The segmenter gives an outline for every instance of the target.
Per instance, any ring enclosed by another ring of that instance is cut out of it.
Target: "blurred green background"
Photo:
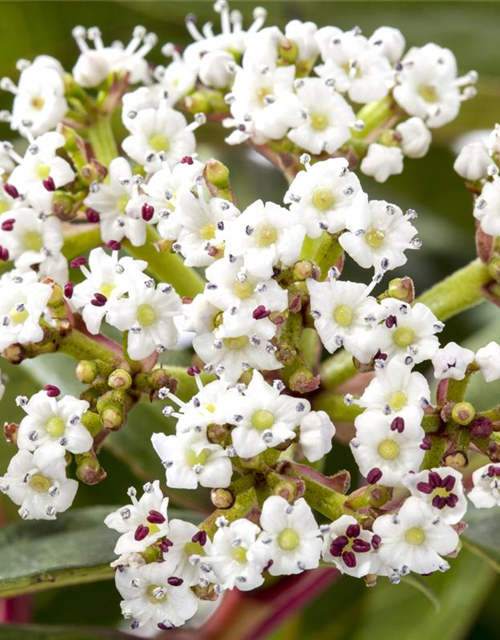
[[[314,20],[319,26],[331,24],[347,29],[358,24],[368,36],[377,26],[388,25],[402,29],[409,47],[433,41],[454,51],[462,74],[472,68],[479,72],[478,97],[464,104],[459,119],[435,133],[433,149],[423,160],[405,161],[405,172],[380,185],[362,177],[363,186],[372,198],[381,198],[418,211],[417,226],[424,244],[421,251],[410,255],[409,264],[400,272],[413,276],[419,292],[475,257],[471,198],[451,166],[466,133],[478,136],[480,131],[493,128],[500,108],[500,57],[497,49],[500,36],[500,5],[496,2],[344,2],[290,1],[261,2],[268,10],[267,24],[282,26],[290,19]],[[464,638],[475,640],[498,637],[498,575],[490,565],[466,549],[447,574],[424,579],[440,600],[440,612],[420,591],[406,584],[396,588],[387,584],[368,590],[361,581],[343,577],[313,604],[270,636],[271,640],[379,640],[457,640]],[[45,53],[59,58],[68,71],[72,68],[78,52],[70,31],[77,24],[100,27],[106,43],[118,39],[127,41],[135,25],[142,24],[158,34],[160,43],[174,42],[183,46],[189,43],[183,17],[190,12],[197,14],[201,23],[219,18],[212,11],[212,2],[155,1],[134,2],[21,1],[0,3],[0,75],[16,78],[15,61]],[[156,426],[159,412],[144,404],[134,410],[132,421],[122,433],[114,435],[101,460],[111,479],[96,487],[81,487],[77,505],[121,504],[129,484],[140,485],[144,478],[163,474],[149,444],[149,434]],[[40,623],[116,625],[118,621],[118,596],[110,582],[41,593],[33,599],[33,619]],[[283,177],[242,147],[223,147],[223,130],[208,127],[197,136],[210,140],[200,148],[203,156],[215,155],[230,166],[233,183],[240,207],[258,198],[281,201],[286,186]],[[29,395],[48,382],[59,384],[65,392],[79,391],[71,381],[72,364],[63,357],[51,356],[19,367],[2,367],[11,380],[0,407],[2,422],[21,418],[13,399],[19,393]],[[490,304],[484,304],[449,322],[443,340],[465,340],[474,348],[500,336],[500,312]],[[472,398],[483,405],[496,403],[500,386],[490,384],[485,390],[472,386]],[[353,466],[347,449],[337,444],[328,463],[329,470]],[[4,470],[13,451],[5,443],[0,444],[0,473]],[[232,2],[230,7],[240,9],[249,23],[254,2]],[[16,518],[15,509],[2,497],[0,504],[4,519]],[[163,62],[159,45],[150,57],[154,62]],[[0,108],[10,107],[10,95],[1,95]],[[2,125],[1,139],[12,137],[6,125]],[[134,453],[133,472],[126,463]],[[359,276],[353,269],[348,275]]]

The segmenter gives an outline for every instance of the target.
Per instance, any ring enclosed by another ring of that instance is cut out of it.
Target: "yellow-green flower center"
[[[197,465],[205,465],[210,455],[210,451],[205,449],[201,450],[197,455],[192,449],[188,449],[185,455],[185,459],[187,463],[191,468]]]
[[[252,295],[254,288],[251,282],[248,279],[243,282],[236,281],[233,287],[233,293],[241,299],[249,298]]]
[[[191,542],[186,543],[184,547],[184,551],[187,556],[196,555],[201,556],[205,556],[205,552],[203,548],[199,542],[195,542],[189,541]]]
[[[385,236],[385,232],[378,229],[374,229],[367,232],[364,236],[366,242],[371,248],[377,249],[381,247],[384,243]]]
[[[54,416],[47,422],[46,426],[46,430],[48,434],[52,437],[56,438],[60,438],[65,432],[66,426],[65,421],[59,416]]]
[[[335,199],[332,190],[325,188],[318,188],[314,193],[312,197],[312,203],[318,210],[323,211],[330,209],[333,205]]]
[[[311,127],[315,130],[321,131],[327,128],[329,124],[329,119],[327,113],[314,113],[310,119],[311,123]]]
[[[147,590],[147,596],[149,600],[152,604],[158,604],[166,602],[167,598],[167,593],[165,589],[157,585],[150,585]]]
[[[11,207],[10,206],[5,200],[0,200],[0,215],[4,213],[9,210],[10,210]]]
[[[262,86],[257,89],[255,93],[257,101],[260,105],[265,106],[266,106],[266,102],[265,98],[271,94],[269,87],[266,87]]]
[[[264,430],[270,428],[274,423],[274,415],[270,412],[266,410],[259,410],[253,414],[251,421],[253,426],[259,430]]]
[[[42,163],[38,165],[36,169],[36,173],[37,177],[41,180],[44,180],[48,178],[50,174],[50,166]]]
[[[152,150],[158,152],[163,151],[167,151],[170,145],[169,140],[166,134],[160,133],[155,133],[149,140],[149,144]]]
[[[412,527],[406,531],[405,536],[406,541],[410,544],[415,546],[419,546],[425,541],[426,537],[425,532],[419,527]]]
[[[223,322],[223,311],[218,311],[214,316],[212,322],[213,326],[213,330],[219,327]]]
[[[40,251],[43,245],[43,240],[41,234],[35,231],[29,231],[24,234],[22,240],[24,248],[28,251]]]
[[[223,338],[223,342],[226,348],[233,350],[238,350],[242,349],[248,345],[249,340],[247,336],[240,336],[238,337],[233,337]]]
[[[287,551],[291,551],[295,549],[299,544],[300,540],[299,536],[296,531],[290,528],[286,528],[279,534],[278,539],[278,543],[281,549]]]
[[[413,329],[407,326],[403,326],[398,328],[397,328],[393,335],[393,339],[396,345],[400,347],[406,347],[410,345],[414,342],[415,338],[415,333]]]
[[[333,317],[336,323],[341,326],[346,327],[351,325],[353,321],[354,315],[353,310],[347,305],[339,305],[334,309]]]
[[[404,392],[400,390],[401,391],[395,391],[390,393],[387,397],[387,401],[390,407],[394,411],[398,411],[405,407],[407,403],[407,396]]]
[[[125,213],[129,200],[129,196],[127,195],[123,195],[118,201],[116,207],[117,211],[120,213]]]
[[[247,551],[245,548],[241,547],[237,547],[232,549],[231,553],[232,557],[235,561],[239,563],[244,564],[247,562]]]
[[[271,226],[262,226],[256,233],[257,243],[261,246],[268,246],[274,243],[277,239],[278,234],[275,228]]]
[[[156,318],[156,311],[151,305],[147,304],[140,304],[137,310],[137,319],[140,324],[145,327],[151,326],[155,322]]]
[[[109,299],[113,291],[116,287],[116,285],[111,283],[105,282],[103,282],[100,287],[99,289],[99,293],[100,293]]]
[[[29,316],[29,312],[24,308],[22,310],[18,310],[14,308],[10,311],[9,315],[10,319],[16,324],[24,322],[28,317]]]
[[[378,444],[378,452],[381,457],[386,460],[393,460],[399,456],[400,450],[399,446],[394,440],[387,439]]]
[[[45,101],[41,96],[34,96],[31,100],[31,106],[36,110],[40,110],[44,107]]]
[[[50,480],[41,474],[39,473],[35,473],[30,477],[29,484],[30,488],[39,493],[47,493],[52,484]]]
[[[216,227],[214,223],[207,223],[201,227],[200,230],[200,235],[203,240],[210,240],[214,238],[215,236],[215,231]]]
[[[418,91],[419,95],[427,102],[432,103],[436,102],[437,98],[437,88],[432,85],[421,85]]]

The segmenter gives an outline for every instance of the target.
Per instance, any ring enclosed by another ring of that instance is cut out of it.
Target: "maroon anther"
[[[458,495],[454,494],[455,493],[450,493],[450,495],[445,498],[447,504],[450,508],[454,508],[458,502],[459,500]]]
[[[446,498],[442,497],[443,496],[435,495],[432,501],[432,506],[438,509],[443,509],[447,504]]]
[[[252,316],[254,319],[258,320],[266,318],[270,315],[271,311],[267,309],[264,305],[260,305],[253,311]]]
[[[367,476],[367,480],[368,484],[376,484],[382,477],[382,471],[378,468],[374,468],[369,471],[369,472]]]
[[[110,241],[106,243],[106,247],[107,247],[115,251],[119,251],[121,248],[121,243],[115,240],[110,240]]]
[[[192,542],[194,543],[198,543],[202,546],[206,545],[207,539],[207,535],[205,531],[201,530],[200,529],[192,538]]]
[[[135,541],[141,541],[145,539],[148,536],[149,532],[149,528],[146,526],[142,525],[138,525],[135,532],[134,537]]]
[[[184,580],[178,577],[175,577],[173,576],[167,579],[168,584],[172,586],[180,586],[183,584]]]
[[[360,526],[357,524],[352,524],[354,525],[349,525],[346,530],[346,536],[349,538],[357,538],[360,534]]]
[[[381,360],[385,361],[386,360],[388,356],[379,349],[372,359],[377,360]]]
[[[148,204],[149,203],[144,203],[141,210],[141,214],[143,219],[148,222],[149,221],[153,218],[155,211],[153,206]]]
[[[420,449],[427,451],[431,449],[432,444],[430,438],[427,436],[425,436],[422,441],[422,444],[420,445]]]
[[[94,298],[90,301],[92,305],[97,307],[101,307],[105,305],[107,301],[107,297],[100,293],[94,293]]]
[[[489,477],[491,477],[500,476],[500,467],[495,467],[494,465],[490,465],[488,468],[487,472]]]
[[[273,564],[274,564],[274,560],[270,559],[263,569],[263,573],[264,572],[268,571]]]
[[[55,397],[59,396],[61,392],[59,388],[57,386],[48,384],[50,385],[45,385],[45,392],[46,390],[48,396],[51,397]]]
[[[148,515],[146,519],[149,523],[156,524],[162,524],[164,523],[166,519],[163,515],[163,514],[158,511],[154,510],[150,510]]]
[[[390,315],[386,318],[385,323],[386,327],[388,328],[392,328],[396,326],[397,326],[397,317],[393,315]]]
[[[163,553],[168,553],[170,547],[173,546],[174,543],[170,540],[166,538],[165,538],[161,541],[160,546],[160,548]]]
[[[332,541],[330,547],[330,554],[335,557],[341,557],[344,548],[349,542],[348,538],[344,535],[345,536],[339,536]]]
[[[346,566],[350,568],[354,568],[355,567],[357,563],[355,554],[351,551],[347,551],[349,552],[344,552],[342,555],[342,559],[346,565]]]
[[[429,495],[433,493],[434,489],[429,483],[423,482],[419,482],[416,486],[417,490],[427,495]]]
[[[437,472],[431,471],[429,474],[428,481],[431,487],[435,488],[439,488],[441,485],[441,477]]]
[[[56,187],[53,179],[50,175],[49,177],[43,180],[42,183],[45,189],[50,192],[54,192],[56,189]]]
[[[100,214],[96,211],[90,207],[86,209],[86,216],[88,221],[92,223],[98,223],[100,220]]]
[[[185,164],[192,165],[194,161],[192,157],[190,156],[185,156],[181,159],[181,163]]]
[[[366,541],[359,538],[358,538],[356,539],[355,539],[352,546],[352,550],[357,553],[364,553],[370,551],[371,547],[370,543]]]
[[[66,283],[64,287],[64,295],[69,299],[71,299],[73,295],[74,288],[74,284],[70,281],[71,282]]]
[[[379,535],[375,534],[376,535],[373,535],[371,540],[371,544],[374,549],[378,549],[380,545],[381,541],[381,537]]]
[[[9,250],[4,247],[0,246],[0,261],[4,261],[5,262],[9,260]]]
[[[14,218],[10,218],[2,222],[1,227],[3,231],[12,231],[15,223],[16,221]]]
[[[165,624],[161,622],[157,624],[158,629],[162,630],[163,631],[167,631],[171,630],[172,627],[170,626],[165,625]]]
[[[4,186],[4,190],[10,197],[14,198],[14,199],[19,197],[19,193],[17,189],[14,185],[7,183]]]
[[[456,481],[455,477],[451,476],[453,475],[447,475],[441,482],[441,487],[450,492],[452,491],[455,485]]]
[[[200,374],[201,372],[201,371],[200,367],[196,366],[191,366],[187,368],[187,374],[194,377],[196,375]]]
[[[74,259],[70,262],[70,267],[73,268],[78,268],[86,264],[88,259],[82,256]]]
[[[390,428],[392,431],[396,431],[399,433],[403,433],[405,427],[405,423],[403,418],[399,416],[398,415],[391,423]]]

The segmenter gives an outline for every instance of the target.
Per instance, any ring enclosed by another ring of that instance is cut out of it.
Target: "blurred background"
[[[311,20],[322,26],[331,24],[347,29],[357,25],[368,35],[380,25],[398,27],[406,37],[408,47],[433,41],[454,51],[461,74],[473,68],[479,73],[478,97],[463,105],[459,119],[435,132],[433,148],[423,160],[405,160],[405,172],[380,186],[363,176],[362,184],[372,199],[380,198],[418,211],[417,224],[424,248],[409,256],[409,264],[400,272],[414,277],[418,293],[474,258],[474,226],[471,197],[452,168],[455,155],[464,143],[485,136],[500,116],[500,72],[499,68],[500,4],[496,2],[412,2],[294,1],[260,2],[268,11],[267,25],[283,26],[291,19]],[[497,637],[499,577],[492,565],[500,559],[498,543],[496,560],[487,561],[465,548],[448,573],[395,587],[384,582],[370,590],[361,581],[345,577],[335,582],[317,599],[264,636],[270,640],[378,640],[458,640],[464,638],[475,640]],[[42,53],[57,57],[69,72],[79,54],[70,32],[75,25],[100,26],[106,44],[116,39],[127,42],[134,26],[140,23],[158,34],[160,43],[171,42],[184,46],[190,41],[184,26],[185,14],[196,13],[201,23],[219,18],[212,11],[212,2],[155,1],[134,2],[21,1],[0,3],[0,76],[17,77],[15,62],[20,58],[31,59]],[[145,404],[135,409],[125,431],[113,435],[101,458],[109,479],[95,488],[81,486],[76,504],[123,504],[126,488],[152,477],[162,477],[161,466],[149,445],[149,433],[157,429],[158,411]],[[40,623],[115,626],[119,623],[119,597],[110,581],[41,593],[16,604],[23,617]],[[206,141],[199,150],[204,157],[215,156],[229,165],[237,199],[241,208],[258,198],[281,202],[286,186],[281,175],[244,147],[224,147],[222,129],[208,126],[198,136]],[[1,366],[10,381],[0,407],[1,421],[18,421],[21,416],[13,401],[17,394],[30,395],[49,381],[67,392],[79,392],[78,383],[71,380],[74,363],[56,355],[23,364],[21,368]],[[486,303],[448,322],[443,341],[459,340],[474,348],[500,337],[500,311]],[[483,407],[498,402],[499,386],[492,384],[479,390],[473,384],[470,399]],[[348,449],[336,443],[326,471],[352,467]],[[3,522],[18,518],[13,504],[0,497],[0,517]],[[4,471],[13,452],[4,442],[0,443],[0,474]],[[250,22],[254,2],[231,2]],[[0,108],[10,108],[11,96],[0,95]],[[158,45],[150,58],[157,63],[164,62]],[[1,125],[0,139],[12,137],[7,125]],[[241,640],[240,631],[223,635],[229,640]],[[175,353],[170,359],[184,365],[184,356]],[[352,270],[347,276],[367,278]],[[498,517],[496,535],[498,540],[500,524]]]

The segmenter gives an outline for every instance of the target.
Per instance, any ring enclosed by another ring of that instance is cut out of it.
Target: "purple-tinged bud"
[[[15,199],[19,197],[19,193],[17,189],[14,185],[7,183],[4,186],[4,191],[11,197]]]
[[[78,268],[86,264],[87,264],[87,258],[86,258],[82,256],[74,259],[70,262],[70,267],[73,268]]]
[[[74,283],[70,281],[65,284],[64,289],[64,294],[66,298],[71,299],[73,295],[74,287]]]
[[[252,312],[252,317],[257,320],[263,319],[268,317],[271,313],[271,311],[267,309],[264,305],[260,305]]]
[[[378,468],[374,468],[369,471],[369,472],[366,479],[369,484],[375,484],[381,479],[383,474],[381,470]]]
[[[19,427],[19,423],[11,423],[5,422],[3,428],[3,432],[5,440],[8,444],[17,445],[17,439]]]
[[[48,396],[52,398],[55,397],[59,396],[61,392],[59,388],[57,386],[48,384],[44,388],[47,393]]]
[[[493,427],[492,422],[489,418],[479,416],[474,419],[471,425],[470,429],[471,437],[475,439],[485,439],[490,437],[493,431]]]
[[[134,535],[134,539],[137,541],[141,541],[145,539],[149,534],[149,528],[146,526],[140,524],[136,529]]]
[[[156,510],[150,510],[148,515],[146,519],[149,522],[153,524],[162,524],[164,523],[166,519],[164,515],[158,511]]]
[[[43,180],[42,182],[43,186],[46,190],[50,192],[54,192],[56,189],[56,187],[53,179],[50,175],[49,177]]]

